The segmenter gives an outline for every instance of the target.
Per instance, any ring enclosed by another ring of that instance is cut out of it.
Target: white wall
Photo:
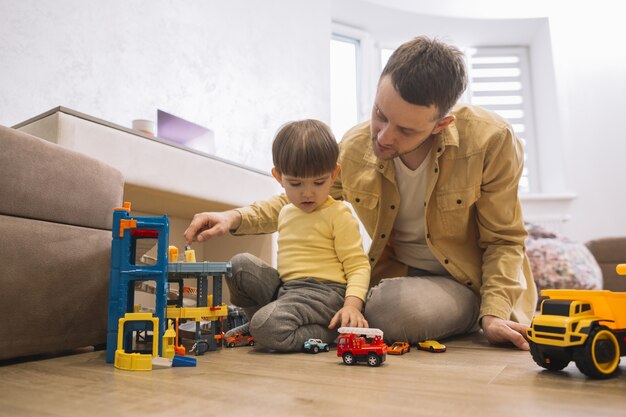
[[[231,1],[181,0],[64,0],[47,1],[25,0],[0,0],[0,124],[10,126],[60,105],[112,122],[130,127],[132,120],[139,118],[156,119],[157,107],[215,130],[217,155],[265,170],[271,169],[271,140],[278,127],[288,120],[311,117],[329,121],[329,60],[328,41],[330,34],[329,0],[310,2],[303,0]]]
[[[593,2],[593,7],[572,6],[551,11],[550,22],[555,60],[557,88],[563,126],[565,170],[572,189],[579,195],[572,205],[571,234],[577,238],[626,235],[626,132],[624,108],[624,100],[626,96],[626,27],[622,13],[618,12],[619,1],[600,0]]]

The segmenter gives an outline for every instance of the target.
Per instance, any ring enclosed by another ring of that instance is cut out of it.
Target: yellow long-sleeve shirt
[[[278,217],[278,246],[277,269],[283,282],[308,277],[346,284],[346,296],[355,296],[364,301],[368,290],[371,270],[367,256],[364,251],[357,221],[346,205],[329,197],[327,201],[317,210],[307,213],[292,204],[283,207]]]

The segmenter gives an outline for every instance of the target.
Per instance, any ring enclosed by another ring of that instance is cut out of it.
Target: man
[[[386,340],[415,342],[429,338],[443,338],[476,330],[480,326],[491,343],[512,343],[520,349],[529,350],[525,331],[535,308],[537,296],[524,245],[526,235],[517,194],[523,163],[522,145],[506,122],[496,115],[476,107],[454,106],[466,87],[467,77],[462,53],[454,47],[425,37],[419,37],[400,46],[391,56],[380,78],[370,121],[357,125],[346,134],[340,145],[341,172],[331,191],[331,196],[351,203],[372,240],[369,255],[372,271],[371,289],[363,312],[371,327],[383,329]],[[185,234],[187,241],[201,240],[230,232],[237,234],[268,233],[275,231],[277,214],[285,203],[284,198],[278,197],[243,208],[221,213],[200,213],[195,216]],[[245,270],[246,266],[233,265],[234,270]]]

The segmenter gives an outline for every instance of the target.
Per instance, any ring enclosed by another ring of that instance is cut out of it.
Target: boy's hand
[[[206,212],[195,214],[190,224],[184,233],[185,239],[189,245],[195,240],[200,242],[215,237],[225,235],[231,230],[235,230],[241,225],[241,216],[239,212],[235,210],[230,210],[223,212]]]
[[[363,301],[356,297],[352,296],[347,296],[344,305],[332,318],[328,327],[330,330],[338,326],[340,327],[369,327],[368,323],[361,312]]]

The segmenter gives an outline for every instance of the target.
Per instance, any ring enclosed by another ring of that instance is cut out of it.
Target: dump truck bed
[[[588,302],[591,304],[595,315],[605,318],[607,320],[613,320],[613,323],[608,322],[604,323],[607,327],[614,329],[626,329],[626,292],[614,292],[606,290],[543,290],[540,294],[555,300],[578,300]]]

